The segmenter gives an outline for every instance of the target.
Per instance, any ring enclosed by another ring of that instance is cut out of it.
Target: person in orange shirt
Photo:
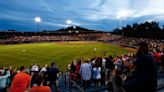
[[[31,92],[51,92],[51,90],[49,86],[42,86],[44,81],[43,80],[43,76],[39,75],[38,79],[36,81],[36,85],[38,86],[33,86],[30,91]]]
[[[31,77],[29,76],[31,75],[26,74],[25,72],[25,68],[23,65],[20,69],[20,72],[14,76],[14,77],[12,81],[11,86],[9,90],[9,92],[23,92],[27,90],[30,84]]]
[[[153,56],[154,56],[156,67],[158,69],[159,69],[161,61],[161,54],[159,50],[157,49]]]

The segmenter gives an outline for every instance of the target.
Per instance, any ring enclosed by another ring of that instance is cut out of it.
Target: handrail
[[[70,79],[70,82],[74,84],[81,92],[85,92],[79,85],[78,86],[76,82]]]

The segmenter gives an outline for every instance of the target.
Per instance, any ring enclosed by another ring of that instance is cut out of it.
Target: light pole
[[[66,19],[66,23],[68,26],[69,27],[73,26],[72,25],[72,20],[68,19],[67,21]],[[70,30],[67,31],[70,33],[72,33],[72,31]]]
[[[127,13],[125,12],[121,12],[118,16],[116,16],[117,21],[118,19],[118,25],[119,29],[122,29],[122,34],[121,32],[122,36],[124,36],[124,32],[123,29],[124,23],[122,22],[126,19]],[[120,26],[121,23],[121,28]]]
[[[121,17],[120,16],[116,16],[116,20],[118,21],[118,29],[121,29],[122,24],[120,27],[120,21]]]
[[[39,28],[39,23],[41,22],[41,18],[39,17],[35,17],[34,21],[37,23],[37,27],[38,31],[37,29],[38,33],[40,29]]]

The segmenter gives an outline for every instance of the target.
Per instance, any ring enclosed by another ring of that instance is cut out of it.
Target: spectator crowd
[[[108,88],[109,92],[155,92],[157,88],[157,81],[160,77],[157,72],[159,72],[159,71],[164,73],[164,51],[157,50],[155,51],[149,50],[149,47],[147,43],[143,42],[142,42],[138,44],[139,46],[137,53],[135,54],[130,53],[126,55],[119,55],[113,58],[113,56],[105,57],[97,57],[87,60],[78,59],[73,61],[72,63],[68,65],[69,73],[70,78],[80,85],[84,88],[84,90],[91,85],[97,86],[106,85]]]
[[[61,41],[94,41],[103,40],[110,39],[110,36],[109,38],[107,33],[89,33],[85,34],[81,33],[75,34],[67,33],[69,34],[54,34],[40,35],[36,34],[38,35],[30,35],[26,34],[28,35],[22,34],[24,35],[19,35],[13,34],[7,35],[1,39],[1,34],[0,37],[0,44],[15,44],[30,43],[45,42]],[[105,38],[102,38],[103,37]]]
[[[54,62],[52,62],[50,67],[46,64],[42,67],[38,64],[32,64],[30,68],[26,68],[23,66],[22,66],[17,70],[12,69],[12,66],[11,66],[8,68],[3,67],[3,68],[0,69],[0,92],[59,92],[58,81],[58,76],[60,75],[60,71],[59,70]]]

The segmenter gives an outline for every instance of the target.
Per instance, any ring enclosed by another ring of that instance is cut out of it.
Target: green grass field
[[[35,63],[39,63],[42,65],[46,64],[50,64],[53,61],[55,61],[58,66],[61,70],[66,70],[68,63],[69,63],[75,59],[78,58],[82,58],[86,59],[89,58],[94,57],[94,48],[97,48],[96,52],[96,56],[103,56],[103,54],[106,50],[106,56],[120,54],[124,54],[128,52],[128,51],[118,46],[116,46],[109,44],[93,42],[54,42],[52,43],[39,43],[27,44],[9,45],[0,45],[0,66],[8,66],[12,65],[15,68],[22,66],[20,65],[30,66],[30,64]]]

